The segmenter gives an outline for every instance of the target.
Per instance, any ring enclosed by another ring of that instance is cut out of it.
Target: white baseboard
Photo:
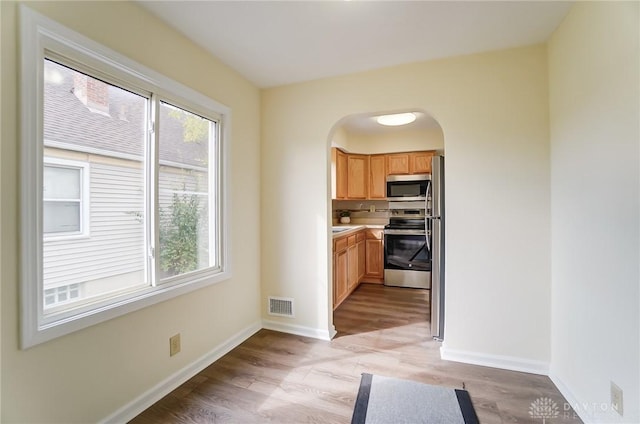
[[[579,400],[578,398],[569,387],[552,369],[549,374],[551,380],[578,416],[585,424],[606,423],[611,423],[622,422],[622,417],[615,412],[608,401],[600,402],[587,402]],[[627,418],[627,422],[638,422],[634,420]],[[567,408],[560,408],[565,410]]]
[[[452,349],[442,346],[440,349],[442,359],[451,361],[497,368],[542,375],[548,375],[549,371],[549,362],[530,360],[517,357],[506,356],[489,354]]]
[[[335,330],[335,325],[332,324],[330,328],[329,333],[330,339],[333,339],[337,333],[336,328]]]
[[[120,423],[127,422],[134,418],[142,412],[192,377],[236,347],[262,328],[260,322],[255,322],[231,337],[200,358],[178,371],[159,383],[99,422],[102,423]]]
[[[291,324],[266,320],[262,320],[262,328],[297,335],[329,341],[336,334],[334,329],[331,335],[329,330],[324,330]]]
[[[594,422],[592,412],[585,409],[581,407],[581,403],[574,394],[564,382],[552,371],[548,374],[550,378],[556,387],[560,392],[566,400],[574,409],[574,410],[581,420],[586,424]]]

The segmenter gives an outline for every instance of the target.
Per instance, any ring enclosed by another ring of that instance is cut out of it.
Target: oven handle
[[[425,230],[414,230],[392,229],[384,229],[384,234],[395,235],[426,235],[426,234]]]

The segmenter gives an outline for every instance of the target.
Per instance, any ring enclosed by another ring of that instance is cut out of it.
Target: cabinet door
[[[383,278],[384,273],[383,242],[382,240],[372,239],[366,239],[366,276],[374,278]]]
[[[370,169],[369,192],[369,198],[374,199],[386,199],[386,178],[385,155],[372,155],[370,158]]]
[[[418,174],[431,173],[431,163],[433,152],[429,151],[423,152],[414,152],[410,154],[410,170],[412,174]]]
[[[334,285],[333,289],[334,301],[334,308],[337,307],[347,294],[348,270],[348,259],[347,250],[344,251],[336,253],[334,256]]]
[[[348,259],[348,279],[347,292],[349,292],[357,285],[358,279],[358,248],[356,244],[349,247],[347,251]]]
[[[409,153],[399,153],[397,154],[393,154],[387,155],[387,174],[390,175],[410,174],[409,157]]]
[[[366,240],[357,243],[358,257],[358,273],[357,282],[359,283],[363,278],[366,272]]]
[[[348,194],[348,176],[348,164],[347,155],[341,151],[336,149],[336,199],[345,199]]]
[[[368,194],[368,169],[369,157],[365,155],[347,155],[347,167],[348,171],[347,182],[347,197],[350,199],[366,199]]]

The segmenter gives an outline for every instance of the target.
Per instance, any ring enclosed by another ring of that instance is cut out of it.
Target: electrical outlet
[[[179,333],[175,335],[171,337],[170,337],[169,341],[170,347],[170,356],[174,356],[175,355],[181,351],[181,346],[180,333]]]
[[[369,212],[373,213],[376,212],[376,206],[374,205],[370,205],[369,208]]]
[[[614,382],[611,382],[611,403],[612,409],[618,412],[623,417],[623,392],[621,388],[617,386]]]

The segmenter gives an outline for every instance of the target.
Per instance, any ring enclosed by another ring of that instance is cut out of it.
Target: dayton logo
[[[529,414],[532,418],[537,419],[542,419],[542,423],[545,424],[547,419],[557,418],[560,413],[559,409],[557,405],[551,398],[541,397],[532,402],[529,408]]]

